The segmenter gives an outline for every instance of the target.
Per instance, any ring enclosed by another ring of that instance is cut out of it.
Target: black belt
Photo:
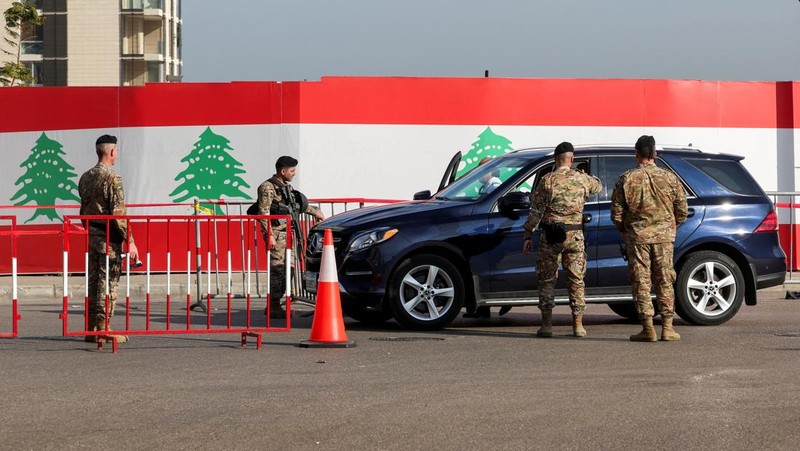
[[[564,224],[562,223],[563,228],[567,231],[575,231],[584,229],[582,224]],[[540,229],[544,229],[546,223],[541,223]]]

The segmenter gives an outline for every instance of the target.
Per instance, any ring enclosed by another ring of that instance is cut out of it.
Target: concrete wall
[[[121,4],[117,1],[75,0],[69,0],[68,5],[68,85],[73,86],[116,86],[120,84],[120,23],[119,8]]]

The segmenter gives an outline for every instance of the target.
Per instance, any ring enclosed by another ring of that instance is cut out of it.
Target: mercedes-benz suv
[[[543,175],[553,169],[553,148],[518,150],[496,158],[451,183],[432,196],[425,192],[417,193],[415,201],[359,209],[333,216],[314,227],[307,236],[305,285],[313,289],[320,261],[323,229],[332,229],[344,313],[361,322],[378,323],[393,318],[410,329],[432,329],[447,326],[463,308],[474,311],[477,307],[536,305],[537,301],[536,253],[525,255],[522,250],[523,225],[529,206],[529,194]],[[740,162],[741,156],[703,152],[695,148],[659,147],[656,164],[677,173],[688,195],[689,217],[677,230],[674,257],[676,272],[676,310],[682,319],[692,324],[711,325],[722,324],[734,316],[743,304],[756,305],[758,290],[785,282],[785,255],[778,242],[778,220],[772,202]],[[598,176],[603,184],[601,191],[587,200],[584,211],[587,260],[586,283],[586,303],[606,303],[616,313],[629,318],[636,317],[619,234],[610,219],[610,197],[619,174],[636,165],[633,148],[621,146],[576,146],[574,166]],[[503,181],[501,185],[490,192],[479,189],[489,173]],[[563,276],[560,272],[556,295],[558,304],[568,303]],[[533,235],[533,250],[537,250],[540,231]],[[448,170],[453,175],[457,156]]]

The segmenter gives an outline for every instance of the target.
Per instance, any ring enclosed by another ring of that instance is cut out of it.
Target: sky
[[[486,69],[491,77],[534,78],[662,78],[720,80],[800,80],[800,0],[226,0],[182,0],[184,82],[261,80],[318,80],[323,76],[398,76],[483,77]]]

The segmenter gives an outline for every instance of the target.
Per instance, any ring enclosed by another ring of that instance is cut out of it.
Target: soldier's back
[[[78,188],[81,201],[80,215],[94,215],[111,214],[108,199],[113,181],[117,175],[109,166],[102,164],[98,164],[82,174],[79,181]]]
[[[545,216],[552,220],[572,224],[581,223],[584,204],[589,195],[596,193],[599,189],[599,181],[581,172],[570,169],[568,170],[557,170],[545,175],[542,181],[550,192],[551,201]]]

